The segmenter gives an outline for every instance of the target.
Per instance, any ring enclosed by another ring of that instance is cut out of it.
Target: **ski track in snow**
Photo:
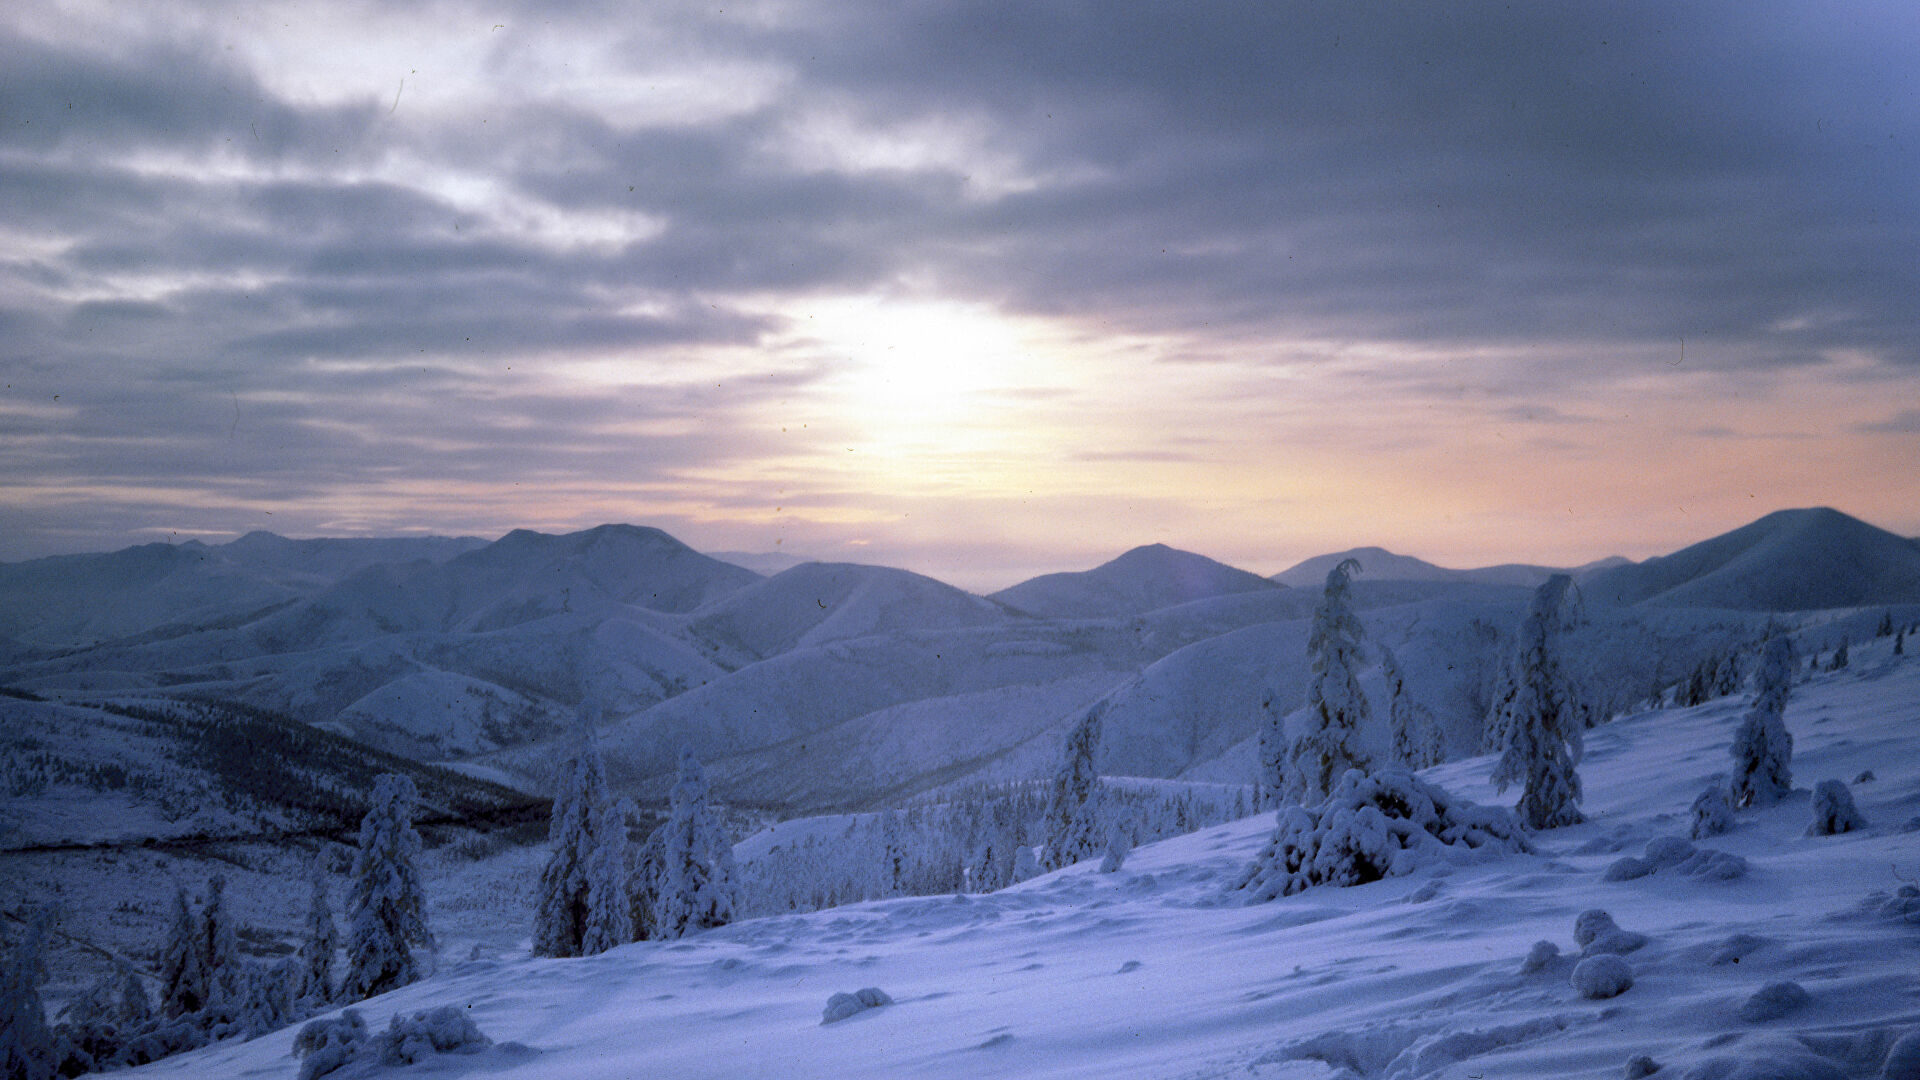
[[[1786,717],[1795,738],[1794,795],[1774,808],[1739,812],[1734,831],[1699,844],[1749,860],[1746,876],[1719,882],[1663,870],[1629,881],[1603,882],[1606,866],[1657,837],[1685,836],[1688,804],[1726,764],[1744,698],[1638,715],[1592,732],[1583,769],[1588,824],[1535,835],[1535,853],[1431,865],[1409,876],[1349,889],[1321,888],[1250,908],[1224,892],[1272,831],[1268,813],[1142,848],[1113,876],[1084,863],[993,895],[899,899],[740,923],[681,942],[639,942],[590,959],[526,960],[524,942],[493,958],[446,964],[430,980],[356,1006],[376,1029],[395,1011],[463,1005],[495,1043],[525,1043],[393,1070],[390,1075],[550,1078],[1021,1078],[1620,1077],[1630,1056],[1648,1054],[1676,1079],[1719,1058],[1770,1062],[1779,1075],[1875,1076],[1890,1036],[1920,1027],[1920,922],[1874,908],[1920,872],[1920,833],[1902,828],[1920,814],[1920,664],[1884,657],[1885,647],[1860,651],[1854,670],[1797,686]],[[1597,907],[1649,942],[1626,955],[1634,985],[1615,998],[1588,1001],[1570,986],[1576,916]],[[156,1063],[136,1076],[293,1077],[289,1030]],[[1852,787],[1870,828],[1836,837],[1805,837],[1811,786],[1873,769],[1878,779]],[[1476,757],[1423,773],[1460,797],[1509,804],[1486,787],[1489,759]],[[1807,1004],[1770,1021],[1743,1020],[1742,1008],[1760,988],[1789,979],[1807,990]],[[831,995],[880,988],[894,1001],[824,1026],[820,1014]],[[1521,965],[1535,941],[1553,941],[1560,956],[1529,975]],[[445,955],[464,955],[472,942],[443,932]],[[455,887],[491,888],[476,866]]]

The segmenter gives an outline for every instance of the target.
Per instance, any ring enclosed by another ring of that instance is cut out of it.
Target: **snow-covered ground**
[[[1893,658],[1885,640],[1856,650],[1852,668],[1797,686],[1786,719],[1795,739],[1795,796],[1767,810],[1740,812],[1734,831],[1699,844],[1747,860],[1749,871],[1732,881],[1686,875],[1671,867],[1635,880],[1605,881],[1606,867],[1657,838],[1686,836],[1688,804],[1723,767],[1744,698],[1628,717],[1591,733],[1583,774],[1588,824],[1535,835],[1533,853],[1431,865],[1411,875],[1349,889],[1323,888],[1249,907],[1227,890],[1273,828],[1266,814],[1142,848],[1117,875],[1082,864],[995,894],[894,900],[740,923],[684,941],[637,943],[589,959],[526,960],[524,946],[442,966],[435,977],[357,1007],[375,1029],[395,1013],[451,1004],[465,1010],[497,1044],[483,1053],[393,1069],[390,1075],[562,1078],[1159,1077],[1621,1077],[1635,1055],[1648,1055],[1673,1077],[1876,1077],[1892,1041],[1920,1028],[1920,903],[1898,895],[1920,872],[1920,661]],[[1588,1000],[1573,989],[1576,917],[1597,907],[1648,942],[1624,956],[1634,983],[1616,998]],[[293,1076],[292,1030],[161,1061],[139,1075],[209,1078]],[[1869,828],[1833,837],[1807,837],[1810,787],[1836,777],[1851,783]],[[1487,759],[1455,761],[1424,774],[1459,795],[1491,803]],[[878,987],[893,1003],[823,1025],[830,996]],[[1522,966],[1537,941],[1554,942],[1560,956],[1525,974]],[[443,926],[443,956],[466,956],[474,942]],[[1806,992],[1799,1005],[1790,993],[1762,989],[1789,980]]]

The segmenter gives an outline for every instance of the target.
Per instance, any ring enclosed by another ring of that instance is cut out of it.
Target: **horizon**
[[[1548,8],[1143,4],[1111,12],[944,1],[919,7],[764,0],[729,7],[505,4],[484,18],[434,3],[395,11],[334,2],[263,12],[197,0],[128,6],[79,0],[0,13],[0,64],[9,73],[0,167],[0,562],[186,537],[480,535],[645,521],[695,547],[902,566],[971,589],[1089,566],[1155,541],[1268,574],[1359,540],[1449,567],[1643,560],[1751,522],[1760,508],[1835,505],[1902,536],[1920,535],[1920,121],[1920,55],[1907,5]]]
[[[1667,555],[1779,514],[1831,511],[1918,544],[1920,537],[1909,537],[1835,507],[1782,507],[1723,530],[1636,558],[1611,553],[1578,562],[1550,563],[1516,557],[1467,565],[1454,565],[1420,554],[1373,543],[1352,544],[1295,558],[1270,570],[1264,564],[1248,565],[1215,556],[1207,551],[1156,541],[1144,542],[1100,557],[1088,564],[1041,569],[1012,580],[981,579],[971,582],[912,566],[874,562],[864,563],[909,571],[983,597],[1047,574],[1087,572],[1135,550],[1159,545],[1272,579],[1315,559],[1377,548],[1394,557],[1414,559],[1443,570],[1464,572],[1520,565],[1574,571],[1618,558],[1635,564]],[[557,532],[516,526],[492,536],[443,534],[420,531],[406,534],[345,536],[339,535],[290,536],[266,528],[213,540],[198,536],[173,539],[150,539],[117,548],[63,552],[21,560],[0,560],[1,566],[50,557],[106,555],[148,544],[223,546],[257,533],[295,542],[315,540],[473,540],[490,545],[515,532],[529,531],[548,536],[559,536],[605,528],[657,529],[700,554],[725,561],[728,555],[750,559],[789,558],[797,563],[863,563],[857,559],[828,559],[771,551],[753,551],[702,546],[661,527],[641,522],[603,522],[577,529],[565,529]]]

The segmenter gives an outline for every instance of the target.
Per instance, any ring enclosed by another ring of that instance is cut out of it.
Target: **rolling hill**
[[[1056,618],[1104,618],[1127,617],[1186,602],[1236,593],[1271,591],[1275,585],[1256,575],[1202,556],[1158,544],[1137,547],[1091,570],[1043,575],[991,594],[990,598],[1013,608],[1036,616]]]

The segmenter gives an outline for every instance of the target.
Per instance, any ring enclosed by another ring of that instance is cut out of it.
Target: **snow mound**
[[[1574,967],[1570,980],[1573,989],[1583,997],[1598,1000],[1615,997],[1632,987],[1634,979],[1633,969],[1627,961],[1616,955],[1603,954],[1586,957]]]
[[[829,999],[823,1011],[821,1025],[837,1022],[869,1010],[894,1004],[892,998],[879,988],[867,987],[852,993],[835,993]]]
[[[1670,871],[1677,875],[1707,880],[1727,881],[1743,877],[1749,869],[1747,860],[1740,856],[1707,848],[1700,848],[1683,839],[1675,837],[1658,837],[1649,841],[1641,857],[1626,856],[1612,863],[1603,873],[1603,881],[1620,882],[1641,878],[1663,871]]]
[[[1867,823],[1855,805],[1850,789],[1842,781],[1830,779],[1821,781],[1815,789],[1812,801],[1813,817],[1806,834],[1811,837],[1834,835],[1865,828]]]
[[[1690,835],[1694,840],[1722,834],[1730,830],[1734,822],[1732,802],[1725,787],[1719,784],[1712,784],[1702,791],[1690,806]]]
[[[293,1053],[303,1058],[298,1080],[316,1080],[322,1076],[351,1077],[375,1075],[377,1066],[393,1067],[422,1063],[444,1054],[477,1054],[494,1044],[476,1026],[466,1010],[452,1006],[441,1006],[409,1013],[394,1013],[386,1030],[370,1038],[366,1024],[355,1010],[347,1009],[337,1016],[314,1020],[303,1027],[293,1040]]]
[[[1600,909],[1590,909],[1576,918],[1574,932],[1576,943],[1582,946],[1582,956],[1618,955],[1635,951],[1648,943],[1647,935],[1625,930],[1617,926],[1608,912]]]
[[[1535,942],[1519,970],[1521,975],[1530,975],[1545,971],[1557,963],[1560,957],[1560,951],[1557,945],[1550,941],[1542,940]]]
[[[1764,1023],[1783,1017],[1804,1007],[1810,1000],[1810,995],[1799,983],[1791,981],[1778,981],[1764,986],[1745,1000],[1738,1011],[1742,1020],[1749,1023]]]
[[[1251,904],[1293,894],[1316,885],[1352,886],[1411,873],[1423,866],[1474,851],[1516,853],[1528,850],[1520,829],[1510,812],[1457,799],[1438,787],[1399,769],[1370,774],[1348,769],[1324,803],[1315,808],[1293,805],[1280,810],[1274,835],[1236,886]]]

